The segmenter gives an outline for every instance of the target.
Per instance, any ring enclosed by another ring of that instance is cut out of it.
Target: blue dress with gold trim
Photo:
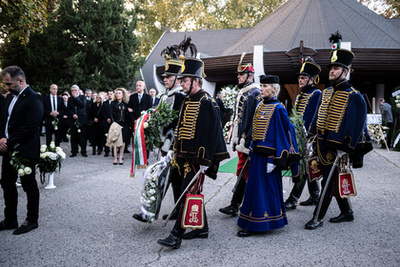
[[[288,223],[284,203],[282,185],[282,176],[281,171],[290,167],[294,176],[298,176],[298,161],[300,157],[297,148],[297,144],[294,126],[290,121],[285,107],[275,97],[268,100],[265,100],[258,105],[254,116],[253,125],[253,140],[251,145],[249,174],[243,203],[241,207],[238,222],[238,226],[251,231],[265,231],[283,227]],[[271,172],[267,174],[267,163],[272,163],[276,165],[275,169]]]

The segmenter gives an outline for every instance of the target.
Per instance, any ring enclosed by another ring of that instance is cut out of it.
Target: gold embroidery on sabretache
[[[258,106],[253,119],[253,132],[252,136],[254,141],[259,140],[265,141],[270,121],[270,120],[275,109],[275,107],[280,103],[272,104],[268,104],[260,103]]]

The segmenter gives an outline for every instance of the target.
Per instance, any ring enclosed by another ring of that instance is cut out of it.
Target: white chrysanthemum
[[[55,144],[54,141],[51,141],[50,146],[50,148],[54,149],[55,148]]]
[[[44,153],[45,151],[46,153],[47,147],[46,145],[42,145],[40,149],[40,152]]]
[[[32,169],[29,167],[25,167],[24,170],[25,174],[28,175],[32,173]]]
[[[151,201],[155,201],[157,199],[153,196],[151,196],[150,199]]]
[[[62,148],[60,147],[56,147],[56,152],[58,153],[63,152]]]
[[[61,151],[59,154],[61,156],[62,160],[65,160],[66,156],[66,154],[65,153]]]
[[[148,128],[148,123],[146,122],[145,121],[143,125],[144,129]]]
[[[57,157],[57,153],[53,153],[51,152],[50,151],[49,156],[50,159],[55,161],[56,159],[57,161],[58,155]]]
[[[22,169],[18,169],[18,175],[20,176],[24,176],[25,174],[24,170]]]

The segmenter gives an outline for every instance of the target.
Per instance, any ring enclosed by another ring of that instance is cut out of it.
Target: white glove
[[[276,165],[272,163],[267,163],[267,173],[270,173],[275,169]]]
[[[201,173],[205,173],[205,172],[208,168],[208,166],[202,165],[200,165],[200,171]]]
[[[337,154],[339,157],[340,158],[346,154],[346,152],[339,150],[337,150]]]
[[[312,146],[312,143],[308,143],[306,144],[307,150],[311,150]]]

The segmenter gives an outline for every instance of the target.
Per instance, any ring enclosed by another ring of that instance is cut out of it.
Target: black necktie
[[[53,104],[53,111],[56,110],[55,97],[56,96],[52,96]]]

